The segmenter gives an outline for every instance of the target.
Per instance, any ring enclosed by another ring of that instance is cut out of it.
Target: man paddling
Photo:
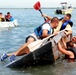
[[[9,54],[3,54],[1,57],[1,61],[2,61],[8,57],[9,55],[10,57],[10,61],[13,61],[15,58],[15,56],[18,56],[30,53],[31,52],[27,46],[31,43],[39,39],[42,39],[47,37],[53,33],[53,29],[57,27],[59,23],[59,19],[56,17],[54,17],[52,18],[50,23],[45,23],[43,24],[41,29],[43,30],[40,30],[40,35],[39,33],[38,37],[36,33],[32,34],[26,38],[26,43],[21,46],[17,51]]]

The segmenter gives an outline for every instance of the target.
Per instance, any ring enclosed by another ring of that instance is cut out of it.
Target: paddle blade
[[[35,3],[34,7],[33,5],[34,9],[39,10],[41,6],[40,2],[38,1],[39,2]]]
[[[42,40],[38,40],[34,42],[29,44],[28,47],[29,48],[31,52],[40,47],[41,44],[43,43]]]

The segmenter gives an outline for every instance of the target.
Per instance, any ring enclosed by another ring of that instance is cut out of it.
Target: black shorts
[[[26,44],[29,38],[33,38],[35,42],[36,40],[33,36],[29,35],[26,39],[26,41],[25,39]]]

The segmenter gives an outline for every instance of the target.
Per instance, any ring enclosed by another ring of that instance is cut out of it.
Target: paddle
[[[47,37],[42,40],[38,40],[34,42],[29,44],[28,47],[30,51],[33,51],[38,48],[50,38],[53,38],[51,37],[55,36],[55,34],[53,34]]]
[[[39,1],[35,3],[33,7],[34,7],[35,10],[39,10],[40,13],[43,14],[41,10],[41,5]],[[47,18],[43,17],[45,21],[47,20],[45,19]]]
[[[53,34],[47,37],[42,40],[38,40],[28,45],[28,47],[31,52],[38,48],[45,43],[46,43],[46,42],[48,39],[53,37],[53,39],[57,44],[62,37],[63,36],[65,35],[64,30],[63,30],[61,31],[56,35],[57,34]]]

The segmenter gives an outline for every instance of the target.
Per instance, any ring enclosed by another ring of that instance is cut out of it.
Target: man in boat
[[[67,35],[70,34],[72,34],[72,30],[73,22],[69,19],[71,19],[71,14],[67,13],[69,14],[67,14],[63,17],[60,19],[58,27],[55,29],[54,28],[54,33],[60,31],[64,29],[68,29]],[[45,14],[43,14],[41,15],[49,20],[51,20],[53,18]]]
[[[13,53],[10,53],[10,54],[4,54],[1,56],[1,61],[3,61],[4,59],[7,58],[8,56],[10,56],[10,61],[13,61],[15,59],[15,56],[20,56],[20,55],[28,54],[29,53],[32,52],[29,50],[28,46],[31,43],[39,39],[42,39],[47,37],[52,34],[54,28],[56,28],[58,25],[59,24],[59,19],[57,17],[54,17],[52,18],[50,23],[45,23],[43,25],[41,25],[41,30],[40,30],[40,33],[39,36],[37,36],[38,34],[35,33],[30,35],[31,35],[26,38],[26,43],[22,45],[16,52]],[[36,30],[35,30],[36,31]],[[40,36],[40,37],[39,37]]]
[[[1,12],[0,15],[0,22],[4,22],[5,20],[3,15],[2,14]]]
[[[7,12],[7,15],[5,15],[5,20],[8,21],[13,21],[14,20],[10,13],[11,12]]]

